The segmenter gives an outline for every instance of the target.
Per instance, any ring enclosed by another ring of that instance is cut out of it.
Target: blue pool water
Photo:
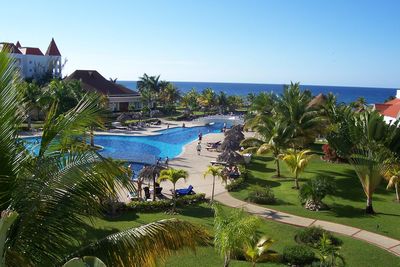
[[[197,139],[200,132],[204,135],[210,133],[220,132],[223,125],[220,124],[185,128],[179,127],[158,131],[157,135],[147,136],[130,136],[108,135],[96,135],[94,139],[96,145],[102,146],[104,148],[99,152],[105,157],[110,157],[116,159],[121,159],[137,163],[154,164],[160,156],[163,160],[167,157],[171,159],[179,155],[183,150],[183,146]],[[37,153],[37,143],[40,142],[40,138],[32,137],[24,139],[27,147]]]

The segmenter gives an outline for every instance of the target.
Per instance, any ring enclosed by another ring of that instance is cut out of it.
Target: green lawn
[[[314,212],[307,210],[301,206],[298,198],[298,190],[292,189],[293,183],[292,175],[288,170],[284,162],[281,162],[281,169],[283,178],[275,178],[275,163],[271,157],[258,157],[254,158],[249,166],[250,176],[246,184],[236,192],[232,192],[233,196],[240,199],[246,199],[251,184],[267,185],[272,188],[278,201],[276,205],[264,205],[274,209],[306,217],[326,220],[340,223],[364,229],[399,239],[400,239],[400,230],[398,226],[400,218],[400,204],[394,202],[395,196],[394,191],[390,191],[386,190],[386,184],[384,180],[373,196],[373,204],[377,215],[365,215],[364,210],[366,203],[366,199],[361,184],[351,166],[347,164],[340,164],[328,163],[319,159],[317,155],[311,162],[303,174],[301,174],[302,182],[316,175],[323,175],[328,176],[335,180],[337,191],[334,196],[325,198],[324,202],[329,205],[331,209],[327,211]]]
[[[85,232],[84,240],[92,240],[118,231],[148,223],[156,220],[174,217],[187,220],[200,225],[212,231],[213,221],[213,214],[210,208],[205,204],[188,208],[181,211],[181,215],[175,216],[168,215],[162,212],[158,213],[143,213],[137,214],[131,213],[127,213],[115,219],[96,219],[93,227],[88,226]],[[356,267],[373,266],[382,266],[383,261],[385,267],[400,266],[398,258],[383,250],[363,242],[344,237],[340,237],[344,242],[342,249],[342,254],[345,258],[348,266]],[[212,247],[201,247],[194,253],[190,251],[181,251],[175,256],[169,258],[165,265],[177,267],[196,266],[223,266],[223,259],[217,255]],[[293,239],[295,232],[298,228],[287,225],[269,221],[262,221],[261,232],[270,236],[277,240],[272,249],[282,253],[283,246],[295,244]],[[234,261],[231,266],[251,266],[248,262]],[[264,263],[257,266],[285,266],[277,264]]]

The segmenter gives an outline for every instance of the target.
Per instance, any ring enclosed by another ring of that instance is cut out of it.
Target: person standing
[[[165,164],[168,169],[169,165],[168,167],[169,164],[169,157],[167,156],[165,160]]]
[[[198,137],[199,143],[201,143],[202,139],[202,134],[203,133],[199,132]]]
[[[196,148],[197,152],[197,154],[200,155],[202,147],[201,148],[201,144],[199,141]]]

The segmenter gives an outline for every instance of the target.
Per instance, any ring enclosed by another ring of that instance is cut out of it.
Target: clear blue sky
[[[161,74],[163,79],[175,81],[210,81],[266,83],[287,83],[291,81],[298,81],[305,84],[370,86],[400,88],[400,1],[371,1],[363,0],[323,1],[247,0],[237,1],[233,0],[129,1],[72,0],[66,1],[18,1],[1,1],[0,41],[20,42],[24,46],[36,46],[45,51],[50,40],[54,37],[61,52],[68,60],[64,73],[68,74],[77,69],[96,69],[106,76],[124,80],[135,80],[145,72],[149,74]]]

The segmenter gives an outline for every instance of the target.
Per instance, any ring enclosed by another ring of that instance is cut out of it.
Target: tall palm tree
[[[198,110],[199,106],[199,101],[198,103],[199,96],[198,92],[193,88],[191,90],[181,97],[181,104],[185,107],[187,112],[190,113],[196,110]]]
[[[293,128],[291,139],[292,147],[297,148],[302,148],[314,141],[317,136],[325,132],[327,123],[327,120],[323,114],[321,107],[314,107],[309,105],[311,100],[312,100],[311,95],[308,91],[301,91],[299,83],[291,83],[289,86],[285,87],[283,93],[279,98],[275,108],[277,116],[283,120]]]
[[[171,83],[167,83],[162,89],[159,96],[161,104],[166,108],[172,110],[174,110],[177,102],[180,98],[181,97],[179,89],[173,84]]]
[[[152,107],[152,103],[153,105],[155,100],[156,101],[158,97],[162,87],[166,85],[160,81],[160,75],[156,76],[148,76],[145,72],[141,78],[140,76],[137,82],[137,88],[141,94],[143,99],[147,102],[147,107],[151,109]]]
[[[222,172],[222,168],[219,166],[208,166],[206,171],[205,171],[203,175],[204,179],[207,175],[211,175],[213,178],[212,192],[211,197],[211,202],[215,201],[214,200],[215,188],[215,179],[218,177],[222,179],[224,179]]]
[[[98,99],[92,96],[85,96],[74,108],[60,116],[57,113],[57,103],[53,104],[47,115],[38,154],[33,154],[24,147],[18,137],[18,127],[23,119],[23,112],[17,107],[24,106],[23,98],[15,87],[19,83],[15,64],[5,53],[0,52],[0,206],[1,213],[0,224],[0,266],[15,266],[60,265],[73,256],[95,255],[108,265],[151,266],[155,266],[155,260],[185,246],[192,247],[207,240],[207,234],[197,227],[182,221],[172,220],[155,223],[112,235],[76,251],[70,244],[79,244],[81,238],[80,233],[88,218],[101,215],[104,206],[101,200],[117,193],[124,188],[130,189],[129,177],[113,162],[104,158],[95,151],[83,146],[79,138],[88,126],[100,122]]]
[[[173,193],[172,197],[173,201],[173,206],[172,213],[176,212],[176,191],[175,193],[176,187],[176,183],[181,179],[187,180],[188,176],[188,172],[182,169],[177,169],[169,168],[171,169],[163,170],[161,171],[158,180],[159,183],[166,180],[170,181],[173,185]]]
[[[282,159],[288,166],[293,174],[294,174],[295,186],[296,189],[299,189],[299,185],[298,178],[300,173],[304,171],[310,161],[312,157],[311,150],[305,150],[297,151],[293,149],[288,149],[284,155],[283,155]]]
[[[36,119],[38,119],[41,106],[41,99],[43,95],[43,91],[42,90],[36,83],[32,82],[31,83],[25,82],[21,82],[18,87],[22,92],[23,96],[25,99],[26,106],[25,110],[27,118],[28,126],[29,131],[31,128],[31,121],[32,123],[31,113],[34,109],[36,112]]]
[[[221,113],[225,113],[228,106],[228,97],[226,93],[222,91],[220,91],[220,92],[217,96],[217,102],[220,114]]]
[[[258,138],[254,137],[248,138],[242,141],[240,145],[246,148],[242,153],[255,153],[259,155],[266,154],[272,152],[273,156],[275,160],[277,175],[276,173],[277,178],[281,176],[280,171],[280,166],[279,162],[281,153],[282,155],[282,150],[288,147],[289,145],[291,135],[292,127],[289,126],[283,121],[275,119],[267,115],[259,114],[252,119],[246,121],[246,128],[250,128],[256,130]]]
[[[204,112],[208,111],[209,112],[212,108],[216,106],[217,102],[217,96],[215,92],[211,88],[207,88],[203,90],[198,100],[200,104],[204,109]]]
[[[260,219],[259,217],[247,215],[242,209],[236,209],[229,211],[215,203],[213,204],[214,214],[214,247],[224,259],[224,267],[228,267],[232,256],[246,246],[250,245],[251,241],[255,239],[257,231],[257,227],[260,223]]]

